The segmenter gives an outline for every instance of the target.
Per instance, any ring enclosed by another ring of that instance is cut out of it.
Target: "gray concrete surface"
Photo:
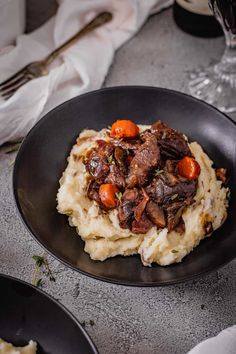
[[[159,288],[132,288],[103,283],[82,275],[69,269],[49,256],[48,260],[56,278],[56,283],[49,282],[44,285],[43,289],[64,304],[81,322],[85,322],[85,327],[101,354],[183,354],[200,341],[216,334],[221,330],[236,323],[236,285],[235,281],[236,269],[236,260],[202,279],[178,285]],[[219,57],[223,49],[223,39],[204,40],[191,37],[177,29],[172,19],[171,9],[151,18],[136,36],[122,47],[117,54],[105,82],[105,86],[136,84],[162,86],[187,92],[188,72],[199,65],[206,65]],[[44,253],[42,249],[31,237],[19,219],[13,199],[11,183],[13,167],[9,165],[16,153],[6,154],[6,148],[1,148],[0,156],[0,272],[31,282],[33,276],[34,266],[31,255]]]

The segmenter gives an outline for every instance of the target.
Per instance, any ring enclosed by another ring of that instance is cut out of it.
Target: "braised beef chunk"
[[[175,227],[175,229],[174,227],[175,231],[181,235],[185,233],[185,224],[183,219],[182,216],[181,216],[178,223]]]
[[[170,231],[174,229],[178,224],[182,215],[183,209],[184,211],[185,206],[184,202],[175,202],[166,207],[167,221],[167,225],[168,231]]]
[[[181,200],[189,198],[191,198],[195,195],[197,187],[197,185],[195,181],[181,181],[183,182],[179,182],[174,188],[173,186],[174,191],[174,195],[175,193],[178,195],[177,199],[181,199]]]
[[[170,127],[166,124],[159,120],[159,121],[156,122],[152,124],[151,128],[151,132],[155,134],[158,140],[159,139],[167,139],[165,138],[173,139],[184,140],[184,138],[183,134],[174,129]]]
[[[90,199],[95,200],[99,205],[100,203],[99,190],[99,184],[94,180],[90,181],[90,182],[88,186],[87,195]]]
[[[109,166],[106,159],[96,151],[92,151],[88,158],[86,165],[87,171],[97,180],[105,178],[109,171]]]
[[[127,201],[131,201],[135,202],[136,200],[136,203],[139,197],[139,192],[137,188],[132,188],[134,189],[126,189],[122,196],[122,200]]]
[[[172,174],[176,172],[176,168],[178,161],[179,160],[166,160],[165,163],[165,167],[164,165],[165,170],[169,173],[173,173]]]
[[[146,212],[149,219],[156,225],[161,228],[164,228],[166,225],[165,217],[163,209],[156,203],[152,201],[149,201],[146,206]]]
[[[89,173],[97,180],[101,180],[105,178],[109,172],[109,168],[108,157],[112,155],[114,148],[112,145],[102,140],[99,140],[96,148],[89,152],[86,162],[86,168]]]
[[[166,180],[168,185],[171,186],[175,186],[179,183],[179,179],[173,174],[166,171],[164,174]]]
[[[123,171],[116,166],[115,164],[111,164],[110,167],[110,171],[106,178],[105,179],[105,183],[108,183],[116,185],[119,188],[125,188],[125,177]]]
[[[133,220],[133,214],[134,214],[133,210],[135,206],[135,202],[129,201],[123,201],[125,202],[121,203],[120,204],[118,207],[118,216],[120,227],[125,229],[127,228],[131,228],[132,218]]]
[[[132,223],[132,227],[131,229],[133,233],[139,234],[143,234],[148,232],[154,225],[147,216],[145,212],[144,212],[141,217],[139,221],[135,220],[135,218],[133,222]]]
[[[160,148],[162,156],[166,158],[167,159],[180,159],[184,157],[185,156],[192,156],[192,154],[190,150],[186,141],[185,140],[169,139],[161,139],[157,141]]]
[[[98,140],[97,142],[97,146],[96,150],[99,154],[105,158],[108,158],[112,154],[114,149],[113,145],[108,142],[107,142],[103,140]]]
[[[158,147],[156,138],[153,134],[149,134],[149,135],[145,137],[145,141],[138,149],[135,153],[134,157],[130,164],[130,168],[127,180],[128,188],[132,188],[135,186],[141,186],[145,185],[148,181],[149,174],[153,169],[153,168],[157,166],[160,159],[160,152]]]
[[[134,209],[137,205],[139,200],[139,194],[138,190],[136,188],[132,189],[126,189],[122,197],[118,207],[118,217],[121,229],[122,228],[130,228],[131,226],[132,220],[134,213]]]
[[[99,194],[99,189],[102,184],[106,183],[114,185],[119,189],[119,198],[117,197],[117,206],[119,223],[121,228],[129,229],[136,234],[140,234],[148,232],[153,227],[162,228],[167,227],[169,231],[175,229],[178,233],[183,233],[185,229],[184,222],[182,218],[182,214],[185,208],[192,203],[197,189],[197,181],[189,180],[179,175],[177,166],[179,161],[184,157],[192,155],[184,135],[160,121],[158,121],[151,126],[151,128],[143,131],[135,138],[110,139],[110,141],[98,140],[96,146],[87,155],[84,161],[85,166],[91,177],[87,192],[89,198],[96,201],[103,210],[108,211],[102,204]],[[226,172],[223,168],[216,171],[216,176],[224,182],[226,179]]]
[[[170,185],[168,179],[164,175],[152,180],[151,184],[146,187],[146,191],[151,198],[160,205],[168,203],[171,201],[182,200],[193,197],[196,191],[196,181],[179,181],[173,185]]]
[[[124,173],[125,173],[127,169],[127,165],[126,161],[127,159],[127,154],[125,150],[120,147],[115,147],[114,152],[114,157],[118,166],[122,171]]]
[[[227,180],[227,170],[224,168],[217,168],[216,171],[216,176],[218,180],[222,181],[223,184],[226,184]]]
[[[142,193],[143,195],[141,200],[137,206],[135,207],[134,212],[134,216],[135,220],[140,221],[142,215],[146,207],[147,202],[149,201],[149,197],[144,189],[142,187]]]
[[[139,147],[141,145],[141,141],[138,137],[137,139],[114,139],[113,142],[114,146],[116,146],[120,147],[125,150],[136,151]]]
[[[149,129],[142,131],[140,134],[140,139],[142,143],[150,139],[153,139],[153,135],[154,136],[156,135],[152,133],[150,129]]]
[[[160,121],[158,121],[152,125],[151,130],[155,135],[157,137],[159,148],[160,146],[161,154],[167,159],[173,159],[177,158],[177,159],[181,158],[185,156],[192,156],[192,154],[184,137],[184,135]]]
[[[170,195],[172,194],[173,190],[172,188],[165,184],[163,179],[161,178],[156,178],[152,180],[151,184],[150,184],[146,187],[146,191],[150,198],[160,205],[164,203],[166,199],[167,200],[168,200]]]

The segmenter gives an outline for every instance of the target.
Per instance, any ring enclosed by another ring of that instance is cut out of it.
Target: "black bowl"
[[[38,346],[37,354],[99,354],[88,335],[79,323],[69,312],[66,308],[44,292],[24,282],[8,276],[0,275],[0,337],[16,346],[25,346],[31,339],[37,342]]]
[[[236,219],[233,212],[236,208],[235,186],[236,182],[236,125],[222,113],[203,102],[186,95],[165,89],[146,87],[114,87],[89,93],[73,99],[56,108],[39,121],[27,136],[21,147],[16,160],[14,170],[13,184],[16,203],[25,224],[33,236],[52,254],[64,263],[85,274],[105,281],[128,285],[145,286],[154,286],[175,283],[190,279],[217,268],[232,260],[236,254]],[[87,128],[100,129],[110,124],[117,119],[130,119],[139,123],[148,124],[160,119],[183,132],[192,140],[198,141],[213,160],[217,166],[227,168],[230,176],[229,185],[232,191],[228,218],[224,225],[209,238],[205,240],[189,255],[181,263],[165,267],[156,266],[149,268],[142,266],[138,256],[126,257],[117,257],[101,262],[92,261],[84,251],[84,243],[77,235],[74,228],[70,227],[66,217],[57,213],[56,208],[56,196],[59,185],[58,181],[67,164],[67,157],[76,138],[82,129]]]

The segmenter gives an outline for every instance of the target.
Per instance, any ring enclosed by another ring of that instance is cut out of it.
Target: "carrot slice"
[[[139,134],[139,129],[137,125],[131,121],[129,120],[118,120],[112,124],[110,136],[114,138],[134,138],[138,136]]]
[[[179,161],[177,166],[179,175],[188,179],[189,180],[195,180],[199,177],[201,170],[200,166],[197,161],[193,158],[188,156],[185,156],[184,158]]]
[[[110,209],[115,207],[116,205],[117,200],[116,195],[119,191],[119,189],[115,186],[117,185],[109,184],[102,184],[99,189],[99,196],[104,206]]]

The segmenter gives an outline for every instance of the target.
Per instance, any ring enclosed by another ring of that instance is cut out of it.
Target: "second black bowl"
[[[8,342],[12,343],[16,346],[25,346],[31,340],[37,341],[37,354],[98,354],[97,350],[88,335],[76,319],[58,302],[39,289],[20,280],[4,275],[0,275],[0,334],[1,338]]]

